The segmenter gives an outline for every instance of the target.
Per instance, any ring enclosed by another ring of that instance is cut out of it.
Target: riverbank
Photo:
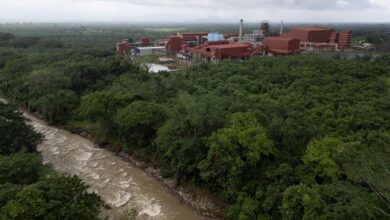
[[[156,163],[148,162],[148,160],[134,154],[132,155],[122,152],[112,152],[118,157],[127,163],[141,170],[150,177],[156,180],[172,195],[181,203],[194,210],[200,215],[209,219],[222,219],[223,217],[225,208],[227,207],[225,203],[209,193],[205,191],[190,185],[179,185],[174,178],[163,178],[162,171]],[[92,143],[94,143],[94,138],[85,130],[76,129],[68,126],[58,127],[58,128],[51,126],[55,130],[65,129],[64,132],[68,131],[76,135],[84,138],[88,140]],[[42,127],[48,127],[44,131],[50,126],[43,126],[44,121],[40,115],[29,113],[25,110],[22,110],[28,115],[28,119],[32,120],[38,130]],[[47,153],[45,157],[51,157],[51,159],[56,160],[59,153],[59,149],[48,149],[53,155]],[[94,179],[93,184],[98,184],[99,181],[95,179],[99,174],[93,172],[92,179]],[[59,170],[69,173],[69,170],[60,167]],[[0,97],[0,102],[7,102],[7,100]],[[63,133],[59,144],[61,145],[65,142],[61,139],[64,135]],[[94,161],[94,166],[89,168],[97,168],[96,161]],[[103,148],[110,150],[109,144]],[[49,144],[51,148],[58,148],[58,146],[53,146]],[[74,175],[82,175],[82,173],[77,173],[78,171]],[[122,200],[120,204],[126,204]],[[64,151],[68,153],[69,149]],[[90,184],[90,183],[87,178],[87,183]],[[71,150],[75,150],[73,146]],[[46,159],[49,163],[50,159]],[[86,154],[90,152],[83,152]],[[97,146],[101,148],[103,146]],[[106,178],[107,180],[111,178]]]
[[[144,171],[149,176],[154,178],[160,182],[164,187],[182,203],[191,208],[197,211],[197,213],[201,215],[210,219],[223,219],[227,204],[213,195],[203,190],[193,186],[189,185],[178,185],[177,181],[173,178],[164,178],[162,174],[162,170],[158,164],[148,161],[148,159],[141,156],[134,154],[130,154],[122,151],[114,152],[116,155],[132,165]],[[82,129],[69,126],[64,126],[63,128],[73,133],[81,136],[95,142],[94,137],[87,131]],[[110,150],[115,149],[109,144],[107,144],[103,147]]]

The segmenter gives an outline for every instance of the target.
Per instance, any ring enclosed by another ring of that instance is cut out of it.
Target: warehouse
[[[263,44],[264,50],[266,53],[270,53],[274,55],[288,55],[297,53],[300,49],[300,40],[295,38],[285,37],[268,37],[263,40]]]
[[[261,48],[253,48],[251,44],[237,43],[231,43],[231,44],[226,41],[220,41],[218,42],[211,42],[197,47],[191,48],[187,48],[191,55],[191,59],[194,61],[215,62],[219,62],[223,60],[227,60],[244,59],[248,58],[256,54],[261,54]]]
[[[321,27],[296,27],[298,28],[293,28],[290,32],[282,34],[281,36],[283,37],[287,37],[299,39],[302,43],[329,43],[331,37],[334,32],[334,29]]]

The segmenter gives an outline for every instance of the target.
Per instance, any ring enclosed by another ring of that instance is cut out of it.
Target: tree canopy
[[[198,65],[173,73],[150,74],[126,58],[118,58],[108,52],[95,49],[70,49],[66,46],[61,51],[44,49],[38,53],[32,49],[1,48],[0,53],[0,91],[19,104],[43,115],[52,123],[66,125],[72,128],[89,131],[97,140],[115,145],[117,150],[135,153],[154,161],[162,167],[163,175],[176,178],[179,184],[192,184],[214,193],[229,204],[225,218],[232,219],[383,219],[390,217],[390,123],[390,71],[388,55],[376,61],[323,58],[318,56],[262,57],[240,62],[228,62]],[[15,143],[13,138],[0,140],[3,164],[12,164],[7,155],[15,153],[25,148],[32,154],[35,145],[15,136]],[[17,124],[11,128],[5,126],[15,123],[12,109],[5,111],[0,108],[4,115],[0,118],[2,134],[26,132],[36,145],[39,139],[25,130],[27,125]],[[22,186],[8,181],[0,195],[17,195]],[[21,195],[30,194],[37,198],[37,207],[45,200],[38,188],[30,187]],[[16,200],[6,207],[18,207],[20,202]],[[7,178],[11,176],[23,177],[21,173],[3,175]],[[34,215],[40,215],[41,211],[38,207]],[[34,180],[21,178],[21,182]],[[34,163],[32,159],[24,164]]]

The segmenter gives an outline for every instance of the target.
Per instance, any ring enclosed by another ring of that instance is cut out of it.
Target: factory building
[[[116,54],[119,56],[126,56],[130,54],[131,47],[129,43],[129,40],[127,39],[123,39],[122,41],[116,44]]]
[[[184,47],[184,46],[188,46],[192,47],[197,46],[206,42],[209,35],[209,33],[205,32],[200,32],[196,33],[179,33],[176,35],[170,36],[168,40],[167,39],[166,48],[167,52],[172,53],[177,53],[181,51]]]
[[[165,46],[167,51],[171,53],[176,53],[180,52],[183,48],[183,45],[185,45],[185,43],[180,36],[171,36],[168,40]]]
[[[289,55],[294,54],[300,51],[300,40],[296,38],[286,37],[268,37],[263,40],[263,44],[264,50],[266,53],[270,53],[276,55]]]
[[[150,42],[149,38],[144,37],[144,38],[141,39],[140,44],[141,47],[146,47],[150,46]]]
[[[338,46],[341,50],[342,49],[350,48],[352,44],[352,31],[342,31],[339,33],[338,42]]]
[[[209,33],[207,39],[208,42],[222,41],[225,40],[224,35],[225,34],[215,33]]]
[[[178,61],[189,64],[193,61],[205,61],[218,62],[222,60],[228,60],[245,59],[257,55],[265,55],[269,54],[278,55],[290,55],[302,52],[319,52],[323,49],[332,50],[351,48],[352,38],[352,31],[347,31],[335,32],[333,28],[319,27],[297,27],[284,34],[284,22],[281,23],[280,33],[280,37],[266,37],[271,35],[270,30],[270,26],[268,22],[262,22],[260,26],[260,30],[255,30],[250,34],[244,34],[244,20],[241,18],[239,26],[238,33],[228,34],[202,32],[178,33],[170,36],[166,39],[156,40],[152,47],[148,38],[143,38],[136,43],[130,44],[128,40],[124,40],[117,44],[117,55],[124,56],[129,55],[132,47],[132,54],[137,56],[158,55],[170,55],[175,56]]]
[[[293,28],[290,32],[282,34],[281,36],[284,37],[290,37],[299,39],[302,43],[328,43],[331,37],[334,32],[334,29],[329,28],[317,27],[296,27],[298,28]]]
[[[262,30],[253,30],[253,33],[251,34],[245,34],[243,37],[243,42],[252,42],[250,43],[261,42],[265,37],[265,36]]]
[[[253,48],[251,44],[239,43],[230,43],[226,41],[219,41],[217,42],[212,42],[206,43],[197,47],[192,48],[188,48],[189,53],[191,61],[206,62],[212,62],[216,63],[225,60],[233,60],[246,59],[252,56],[257,54],[261,54],[261,48]]]
[[[301,43],[301,48],[323,48],[325,47],[339,49],[346,49],[351,47],[352,39],[352,31],[342,31],[339,33],[335,32],[335,30],[330,28],[320,27],[296,27],[298,28],[293,28],[290,32],[281,34],[281,37],[286,37],[299,39]]]

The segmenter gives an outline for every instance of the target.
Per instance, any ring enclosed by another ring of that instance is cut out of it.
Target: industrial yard
[[[176,62],[179,67],[189,66],[200,63],[218,63],[222,61],[234,61],[245,60],[253,57],[276,56],[290,56],[310,54],[349,53],[354,53],[361,51],[368,53],[375,53],[376,49],[375,44],[364,42],[352,43],[353,31],[348,29],[335,30],[333,27],[315,25],[311,26],[291,26],[286,28],[283,20],[278,28],[279,32],[271,31],[269,22],[261,22],[258,27],[250,32],[244,30],[245,25],[243,19],[241,19],[236,33],[232,32],[227,33],[211,32],[180,32],[168,34],[166,38],[152,41],[146,36],[135,42],[130,43],[128,39],[124,39],[117,43],[116,48],[116,52],[118,56],[127,57],[134,59],[147,56],[168,57],[171,61]],[[158,64],[164,64],[162,61]]]

